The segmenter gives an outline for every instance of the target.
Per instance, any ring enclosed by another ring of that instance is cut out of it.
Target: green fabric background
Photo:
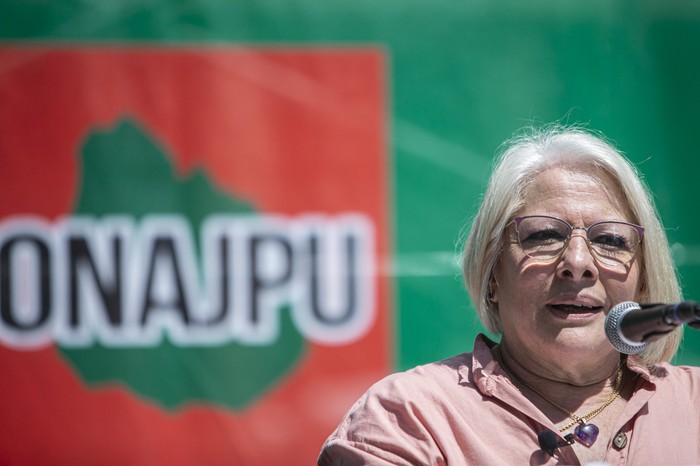
[[[493,154],[500,143],[525,124],[557,120],[586,123],[613,139],[640,167],[654,193],[676,255],[686,298],[700,300],[700,222],[698,218],[698,137],[700,119],[700,1],[592,1],[380,0],[293,0],[226,1],[202,0],[74,1],[4,0],[0,5],[0,44],[34,43],[235,46],[377,46],[385,51],[389,69],[388,90],[393,226],[396,313],[396,369],[401,369],[470,349],[473,337],[480,329],[460,281],[454,258],[462,229],[474,212]],[[678,362],[700,365],[700,332],[689,330]]]

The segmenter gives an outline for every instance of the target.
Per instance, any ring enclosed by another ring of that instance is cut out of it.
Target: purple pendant
[[[574,434],[578,441],[587,447],[589,447],[594,444],[597,439],[599,433],[599,429],[596,425],[592,424],[580,424],[575,427]]]

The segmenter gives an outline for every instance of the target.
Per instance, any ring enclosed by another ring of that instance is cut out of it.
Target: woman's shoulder
[[[399,389],[414,391],[441,386],[445,384],[449,386],[456,384],[463,383],[468,379],[472,364],[472,353],[466,352],[445,359],[420,365],[404,371],[391,374],[374,384],[369,391],[377,393]]]
[[[700,397],[700,367],[684,365],[674,365],[667,363],[660,363],[650,372],[653,374],[656,385],[660,387],[664,386],[675,391],[682,390],[688,390],[696,394]]]
[[[462,353],[440,360],[416,366],[410,369],[389,375],[372,385],[364,397],[389,397],[393,398],[408,397],[412,399],[421,398],[428,398],[436,400],[445,399],[449,400],[452,396],[458,396],[463,399],[473,389],[477,388],[477,384],[484,375],[484,367],[489,364],[492,359],[489,347],[494,344],[485,338],[482,334],[476,338],[472,351]]]
[[[693,380],[699,386],[696,388],[700,389],[700,367],[696,366],[680,365],[678,366],[669,366],[670,369],[675,377],[683,379]]]
[[[450,431],[449,417],[461,411],[454,406],[464,406],[464,388],[460,386],[460,372],[467,370],[472,360],[471,353],[463,353],[446,359],[417,366],[411,369],[389,375],[372,385],[345,415],[335,432],[328,438],[322,449],[318,464],[338,464],[345,460],[353,464],[430,464],[442,454],[434,438]]]
[[[472,361],[471,353],[463,353],[449,358],[417,366],[408,370],[391,374],[373,384],[354,404],[346,414],[336,433],[335,437],[362,438],[366,432],[390,431],[397,425],[421,424],[438,414],[446,412],[457,403],[464,403],[469,397],[465,395],[465,385],[470,385],[464,380]]]
[[[352,436],[352,432],[362,432],[383,430],[390,430],[398,424],[407,425],[429,423],[437,418],[444,419],[454,412],[461,412],[470,407],[477,407],[483,404],[482,394],[473,380],[480,378],[482,364],[490,358],[489,346],[478,337],[472,352],[466,352],[444,359],[420,365],[404,371],[390,374],[372,385],[354,404],[346,414],[336,433],[342,437],[347,435]]]
[[[443,411],[459,403],[468,403],[474,387],[471,381],[472,353],[462,353],[449,358],[417,366],[408,370],[391,374],[385,377],[372,385],[355,404],[349,412],[357,414],[364,413],[359,417],[382,415],[378,413],[389,413],[393,416],[397,416],[399,412],[409,411],[414,412],[425,411],[426,409]]]

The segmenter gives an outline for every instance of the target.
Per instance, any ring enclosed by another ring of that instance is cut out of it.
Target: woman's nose
[[[588,241],[585,232],[581,232],[573,231],[562,254],[557,270],[557,274],[563,278],[579,280],[584,279],[598,279],[598,270],[596,261],[590,249]]]

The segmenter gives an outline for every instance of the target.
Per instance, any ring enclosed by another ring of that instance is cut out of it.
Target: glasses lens
[[[624,265],[631,261],[635,254],[640,242],[640,238],[639,233],[635,227],[626,223],[612,222],[602,222],[591,227],[588,232],[588,237],[592,250],[601,262],[610,265]]]
[[[569,225],[557,219],[546,217],[533,216],[524,218],[520,221],[517,230],[520,245],[524,253],[532,258],[544,260],[556,257],[563,249],[571,232]]]

